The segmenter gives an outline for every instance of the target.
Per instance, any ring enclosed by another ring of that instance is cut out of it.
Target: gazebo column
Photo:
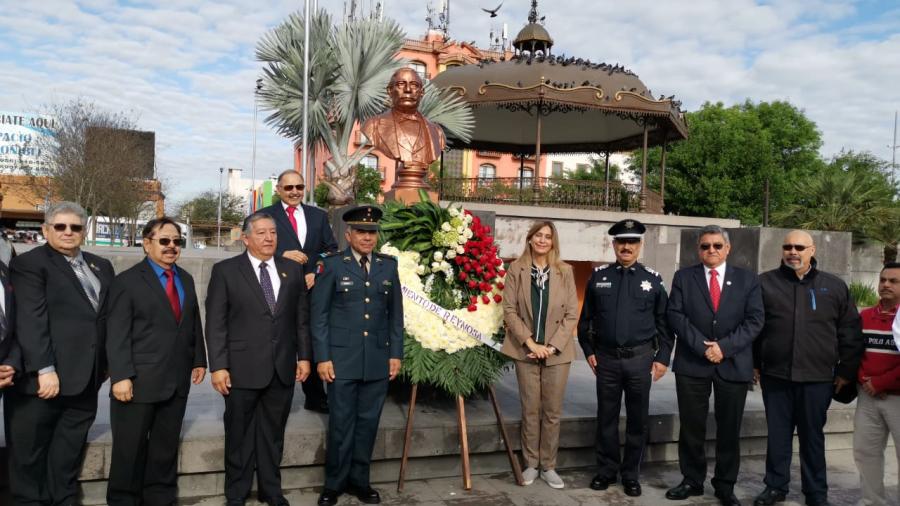
[[[663,140],[661,156],[660,173],[660,187],[661,207],[661,211],[664,215],[665,197],[665,172],[667,152],[668,129],[664,129],[663,134]]]
[[[643,140],[642,167],[641,188],[640,192],[639,209],[640,213],[646,211],[647,197],[647,174],[648,152],[648,144],[649,126],[646,120],[644,121]]]

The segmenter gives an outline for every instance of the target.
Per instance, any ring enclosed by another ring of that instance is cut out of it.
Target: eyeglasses
[[[642,240],[638,238],[618,238],[614,241],[621,244],[627,244],[631,245],[639,243]]]
[[[723,249],[725,245],[722,243],[701,243],[699,246],[701,250],[706,251],[711,249],[709,248],[712,248],[718,251]]]
[[[54,231],[60,232],[64,232],[68,228],[74,233],[80,233],[84,230],[84,226],[80,224],[74,224],[56,223],[51,225]]]
[[[162,246],[168,246],[172,244],[176,247],[182,247],[185,242],[183,238],[177,238],[173,239],[164,237],[164,238],[155,239],[156,242]],[[151,241],[155,240],[153,238],[148,238],[147,240]]]
[[[293,191],[295,189],[298,191],[304,191],[305,189],[305,184],[298,184],[294,185],[285,185],[281,186],[282,190],[283,190],[287,192]]]
[[[783,244],[782,247],[783,251],[787,252],[792,250],[792,249],[797,251],[798,252],[802,252],[806,249],[810,247],[810,246],[803,245],[797,244]]]

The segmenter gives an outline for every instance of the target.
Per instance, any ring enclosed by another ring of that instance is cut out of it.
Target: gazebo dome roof
[[[553,44],[553,39],[545,28],[537,22],[531,22],[521,29],[514,41],[513,46],[520,51],[542,51],[547,53]]]

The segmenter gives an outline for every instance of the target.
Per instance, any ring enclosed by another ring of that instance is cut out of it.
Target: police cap
[[[618,222],[611,226],[608,232],[614,239],[636,238],[641,239],[647,228],[639,221],[632,219],[626,219]]]
[[[342,217],[343,221],[352,228],[360,230],[376,231],[380,228],[378,223],[382,216],[383,212],[377,207],[369,205],[364,205],[352,208],[346,211]]]

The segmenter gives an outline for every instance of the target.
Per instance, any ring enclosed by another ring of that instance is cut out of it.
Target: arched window
[[[367,168],[378,171],[380,174],[382,180],[384,180],[385,176],[384,172],[379,168],[379,160],[377,156],[371,154],[365,156],[360,162],[360,164]]]
[[[478,179],[478,186],[490,186],[496,176],[496,167],[491,164],[483,164],[479,166]]]
[[[427,78],[427,69],[426,64],[420,61],[414,61],[409,62],[408,67],[414,70],[424,82]]]
[[[534,169],[527,166],[519,170],[520,180],[522,187],[528,187],[533,185]]]

